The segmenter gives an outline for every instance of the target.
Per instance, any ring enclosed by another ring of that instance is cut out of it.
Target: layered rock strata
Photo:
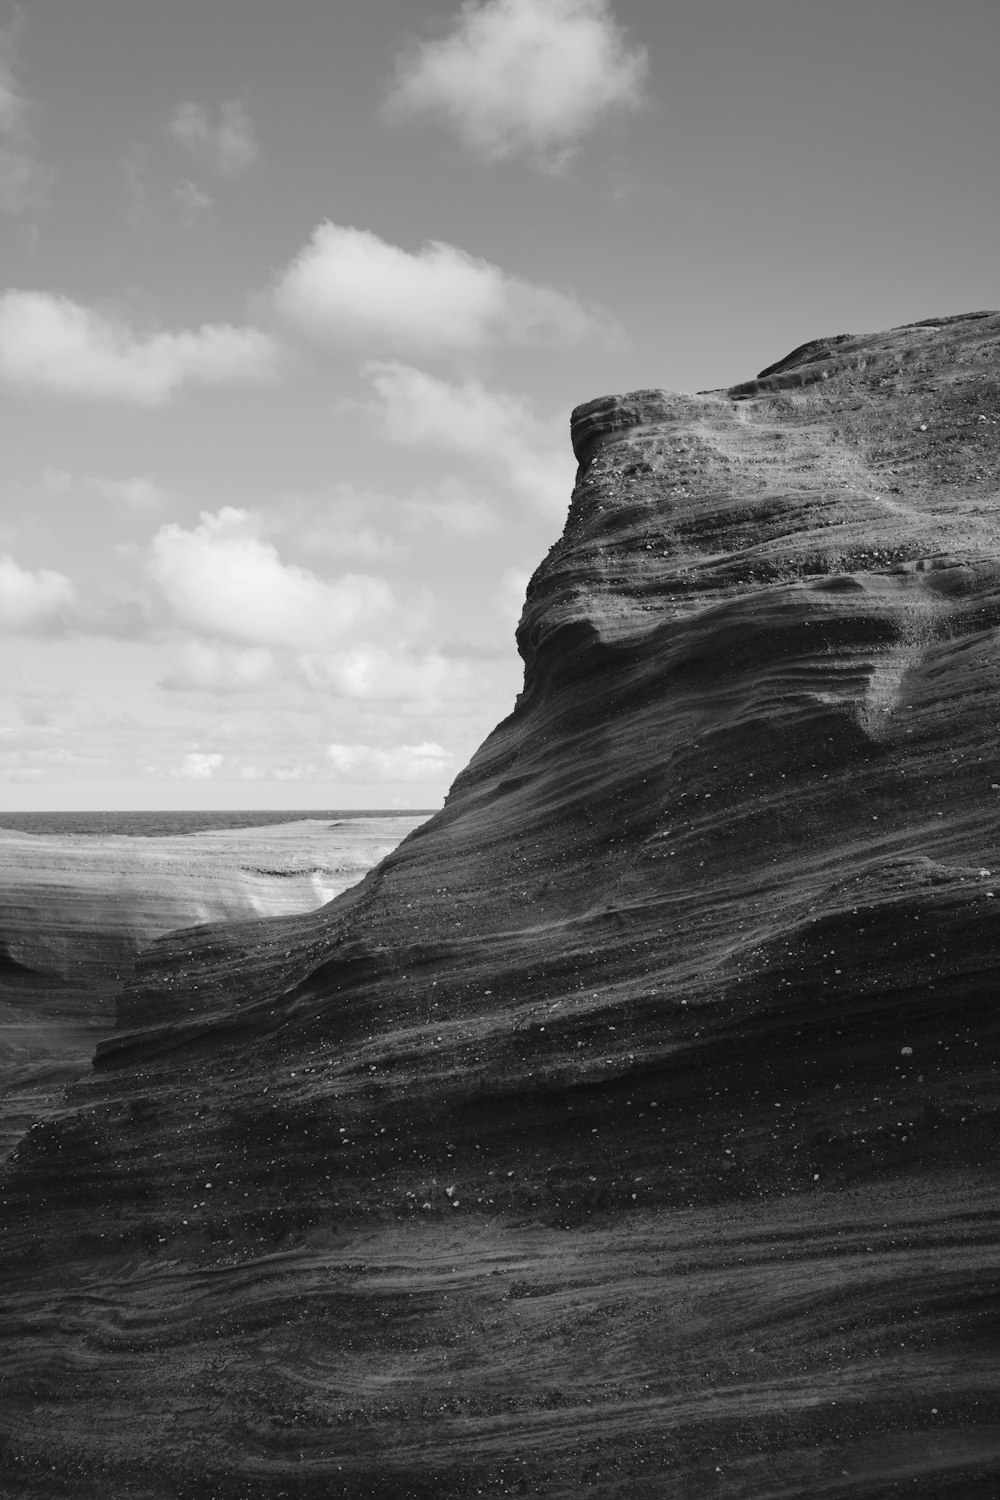
[[[525,689],[432,817],[358,885],[315,914],[164,938],[144,955],[89,1083],[20,1143],[5,1185],[4,1298],[10,1359],[3,1396],[7,1472],[31,1494],[299,1496],[472,1494],[988,1497],[1000,1482],[995,1323],[1000,665],[1000,315],[988,313],[808,344],[746,384],[689,397],[648,390],[585,404],[572,417],[579,472],[565,532],[532,579],[518,634]]]
[[[251,829],[230,828],[167,836],[36,835],[0,826],[0,1157],[50,1108],[67,1082],[88,1071],[96,1045],[114,1029],[116,1001],[132,977],[136,955],[164,933],[210,922],[228,922],[314,910],[350,886],[424,820],[421,815],[301,820]]]

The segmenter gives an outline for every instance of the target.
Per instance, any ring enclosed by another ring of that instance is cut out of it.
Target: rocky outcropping
[[[980,314],[806,345],[746,384],[690,397],[649,390],[589,403],[572,418],[579,472],[565,533],[532,579],[518,634],[525,690],[455,783],[445,806],[358,885],[315,914],[160,940],[144,958],[90,1083],[22,1141],[5,1185],[6,1464],[26,1494],[465,1495],[989,1496],[1000,1480],[995,1322],[998,906],[999,901],[1000,314]]]

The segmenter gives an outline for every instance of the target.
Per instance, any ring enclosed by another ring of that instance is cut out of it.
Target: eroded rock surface
[[[242,920],[314,910],[350,886],[424,820],[420,815],[300,820],[250,829],[224,828],[179,835],[134,837],[30,833],[0,826],[0,1158],[57,1099],[65,1083],[88,1071],[96,1045],[114,1029],[116,1002],[131,979],[137,954],[163,934],[210,922]]]
[[[16,1494],[266,1496],[532,1494],[559,1496],[993,1496],[1000,1481],[996,1328],[1000,627],[1000,315],[988,313],[806,345],[744,385],[691,397],[650,390],[588,403],[572,419],[580,470],[564,535],[532,578],[519,631],[525,690],[430,819],[359,885],[315,914],[164,938],[145,954],[91,1080],[21,1142],[5,1184],[3,1458]]]

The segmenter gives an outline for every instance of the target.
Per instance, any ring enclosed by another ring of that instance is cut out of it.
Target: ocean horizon
[[[439,809],[414,808],[242,810],[162,810],[52,811],[0,811],[0,829],[43,836],[160,837],[230,829],[262,827],[293,822],[318,820],[336,822],[361,819],[430,816]]]

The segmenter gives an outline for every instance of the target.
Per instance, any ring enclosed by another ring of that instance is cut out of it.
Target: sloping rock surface
[[[1000,1488],[996,1042],[1000,885],[1000,314],[987,313],[807,344],[745,384],[692,397],[647,390],[587,403],[572,416],[579,472],[565,532],[532,579],[518,634],[525,691],[456,782],[444,807],[354,888],[315,914],[165,937],[144,955],[90,1080],[21,1141],[4,1185],[2,1467],[16,1495],[425,1496],[520,1493],[560,1496],[994,1496]]]
[[[35,1120],[45,1115],[67,1082],[88,1071],[97,1042],[114,1029],[116,1001],[132,977],[136,955],[160,935],[202,924],[315,910],[355,882],[424,819],[418,815],[298,820],[251,829],[219,828],[166,836],[135,836],[29,832],[0,826],[0,1159]]]

